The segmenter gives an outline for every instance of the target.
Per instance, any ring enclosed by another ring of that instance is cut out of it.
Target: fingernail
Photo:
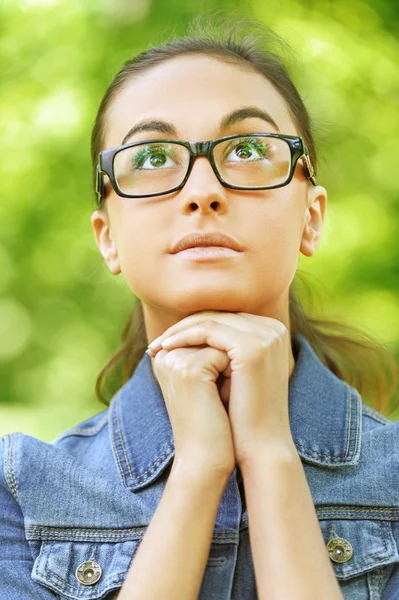
[[[145,351],[150,357],[154,358],[155,356],[151,350],[150,348],[146,348],[148,349]]]
[[[156,338],[149,344],[148,343],[148,348],[153,348],[159,345],[160,341],[162,336],[160,336]]]

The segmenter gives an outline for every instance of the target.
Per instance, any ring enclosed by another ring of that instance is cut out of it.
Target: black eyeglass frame
[[[245,134],[234,134],[213,140],[198,142],[164,139],[143,140],[122,145],[101,151],[98,156],[96,184],[97,201],[99,205],[104,193],[103,172],[107,175],[115,192],[121,197],[134,198],[159,196],[182,189],[187,181],[191,172],[196,157],[205,156],[209,159],[210,163],[217,178],[224,187],[241,190],[261,190],[278,188],[289,184],[293,177],[296,165],[299,159],[303,159],[306,174],[312,184],[316,185],[314,169],[310,159],[308,149],[301,137],[280,134],[249,133]],[[225,181],[218,171],[213,154],[214,147],[221,142],[232,139],[251,137],[249,136],[276,138],[286,141],[289,146],[291,154],[290,170],[286,180],[279,184],[271,186],[253,187],[236,186]],[[135,195],[123,193],[119,188],[114,173],[113,166],[115,155],[123,149],[147,143],[172,143],[182,145],[190,151],[190,158],[185,177],[179,185],[164,191],[147,194],[139,194]]]

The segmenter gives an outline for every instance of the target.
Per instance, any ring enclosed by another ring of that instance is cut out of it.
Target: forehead
[[[218,129],[222,117],[232,110],[247,106],[256,106],[266,111],[274,120],[283,134],[298,135],[284,99],[264,76],[247,67],[228,63],[215,58],[201,55],[190,55],[171,59],[139,75],[135,75],[113,101],[108,110],[106,121],[105,148],[120,145],[127,131],[137,122],[145,118],[163,119],[174,124],[177,130],[179,139],[201,141],[215,137],[220,134],[225,135],[246,130],[250,124],[260,124],[259,120],[251,118],[231,126],[224,132],[220,133]]]

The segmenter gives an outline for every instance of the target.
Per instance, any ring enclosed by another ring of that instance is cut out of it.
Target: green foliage
[[[6,0],[0,16],[0,120],[2,201],[0,205],[1,238],[0,243],[0,368],[1,372],[0,435],[17,430],[50,441],[65,429],[106,408],[95,399],[94,384],[97,373],[116,347],[133,298],[123,279],[110,274],[97,250],[89,218],[95,207],[91,186],[90,135],[97,108],[105,89],[124,61],[173,30],[180,35],[193,15],[202,9],[243,7],[242,3],[207,0],[200,4],[177,0],[165,3],[158,0]],[[311,2],[251,0],[243,5],[246,13],[269,24],[292,45],[299,59],[291,61],[295,80],[313,114],[321,159],[318,180],[330,191],[322,243],[311,261],[300,255],[299,268],[324,286],[319,300],[325,317],[348,319],[383,340],[397,355],[399,340],[399,266],[397,144],[399,129],[399,82],[398,5],[394,2],[349,0]]]

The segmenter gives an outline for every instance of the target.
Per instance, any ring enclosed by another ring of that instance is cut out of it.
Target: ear
[[[320,242],[321,235],[327,203],[327,193],[325,188],[319,185],[313,186],[309,185],[307,191],[307,202],[306,206],[300,251],[307,256],[313,256],[314,253]]]
[[[99,249],[111,273],[118,275],[121,271],[117,249],[113,240],[109,216],[106,210],[95,210],[91,217],[91,222],[96,242]]]

